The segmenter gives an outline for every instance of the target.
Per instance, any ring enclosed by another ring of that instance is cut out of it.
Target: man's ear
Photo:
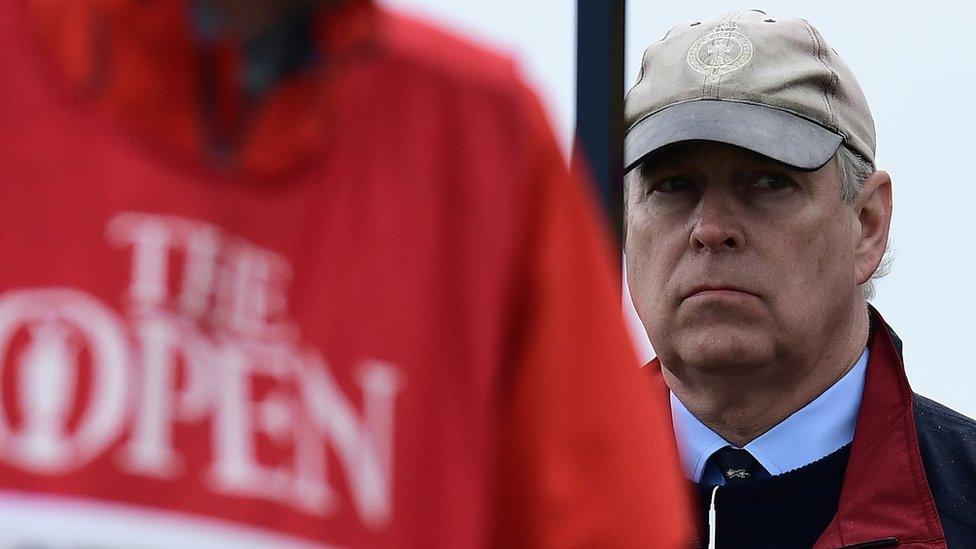
[[[868,282],[879,266],[887,247],[892,211],[892,193],[891,178],[886,171],[876,171],[864,181],[864,183],[854,204],[860,227],[860,234],[855,251],[855,266],[858,285]]]

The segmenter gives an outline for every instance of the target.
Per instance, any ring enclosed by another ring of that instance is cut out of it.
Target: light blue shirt
[[[866,348],[849,372],[814,400],[743,447],[772,475],[778,475],[812,463],[834,452],[853,440],[855,425],[862,397],[869,352]],[[694,481],[714,485],[725,484],[719,469],[713,465],[706,467],[709,458],[721,448],[732,445],[706,426],[685,407],[672,392],[670,398],[673,425],[684,475]]]

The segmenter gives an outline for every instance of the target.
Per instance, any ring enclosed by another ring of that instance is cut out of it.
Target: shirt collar
[[[834,452],[853,440],[854,430],[863,391],[869,352],[866,348],[849,372],[814,400],[744,447],[772,475],[782,474],[818,460]],[[683,469],[685,476],[696,482],[705,481],[712,484],[722,484],[722,479],[718,471],[706,471],[706,464],[713,453],[730,444],[695,417],[672,392],[670,398],[673,425]]]

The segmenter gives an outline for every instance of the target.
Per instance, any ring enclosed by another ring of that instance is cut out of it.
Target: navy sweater
[[[849,444],[822,459],[801,468],[776,476],[729,484],[719,487],[716,496],[716,542],[719,549],[740,548],[811,548],[836,513],[850,450]],[[704,548],[708,541],[707,516],[713,485],[696,484],[700,502],[702,528],[699,532],[700,547]]]

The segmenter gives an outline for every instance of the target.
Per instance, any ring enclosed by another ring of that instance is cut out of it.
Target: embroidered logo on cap
[[[739,26],[736,22],[726,21],[717,26],[713,31],[696,41],[691,47],[688,53],[687,62],[695,71],[707,76],[720,76],[738,69],[748,63],[752,56],[753,46],[750,40],[738,31]]]

